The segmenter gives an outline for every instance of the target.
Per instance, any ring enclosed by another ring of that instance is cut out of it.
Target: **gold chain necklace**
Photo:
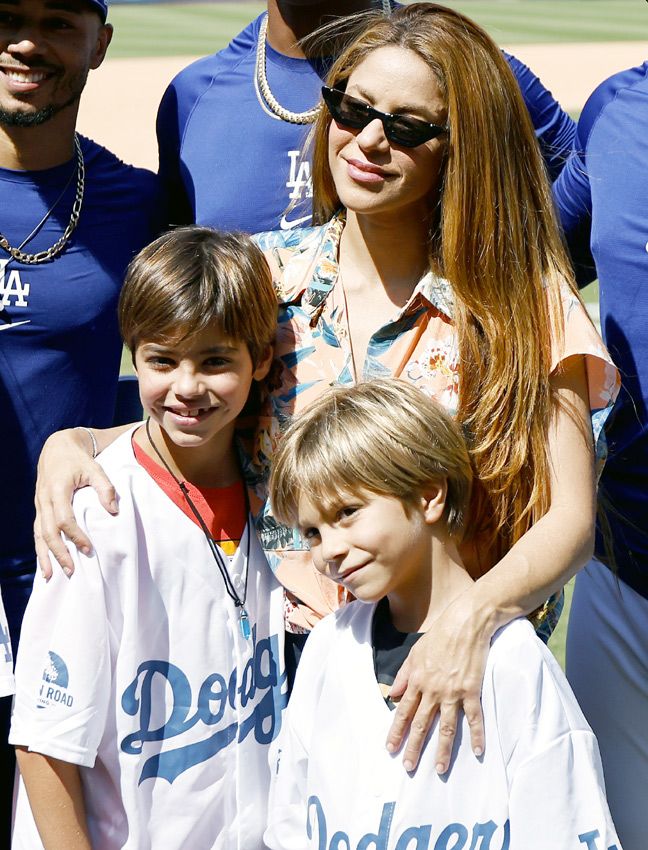
[[[32,239],[51,215],[62,196],[61,194],[40,222],[17,249],[12,246],[4,235],[0,232],[0,247],[9,253],[14,260],[26,264],[38,264],[50,261],[60,254],[68,242],[78,223],[84,195],[85,175],[85,168],[84,159],[78,136],[75,132],[74,140],[76,159],[76,167],[77,181],[75,197],[69,222],[62,235],[49,249],[33,254],[23,252],[22,248]]]
[[[276,119],[295,124],[309,124],[314,122],[319,112],[319,104],[311,109],[301,113],[293,112],[281,106],[274,96],[269,86],[266,74],[266,43],[268,20],[267,13],[260,26],[257,44],[255,74],[255,87],[259,101],[266,112]]]
[[[258,100],[264,111],[272,117],[290,123],[304,125],[313,123],[317,118],[320,108],[319,104],[305,112],[294,112],[287,109],[280,104],[274,96],[269,85],[266,72],[266,47],[268,20],[267,13],[261,23],[257,43],[254,85]],[[382,10],[387,15],[391,14],[391,0],[382,0]]]

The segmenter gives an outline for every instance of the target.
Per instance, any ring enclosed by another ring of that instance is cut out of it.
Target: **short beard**
[[[26,112],[18,109],[10,111],[0,107],[0,125],[7,127],[35,127],[43,124],[50,120],[57,114],[64,109],[76,103],[80,97],[80,93],[72,95],[66,102],[59,104],[51,104],[40,109],[34,112]]]
[[[48,121],[55,115],[57,110],[53,106],[49,106],[34,112],[28,113],[20,111],[10,111],[0,108],[0,125],[8,127],[29,127],[38,126]]]

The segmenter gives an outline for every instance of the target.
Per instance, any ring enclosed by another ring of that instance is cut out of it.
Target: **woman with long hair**
[[[376,13],[358,17],[354,38],[332,67],[314,131],[313,200],[318,228],[259,236],[273,270],[282,307],[268,396],[249,470],[260,487],[283,426],[329,385],[391,374],[413,383],[455,412],[468,438],[477,482],[464,558],[477,582],[443,613],[412,651],[392,690],[402,695],[387,746],[395,751],[410,728],[403,758],[408,770],[415,766],[432,719],[440,711],[439,773],[448,769],[459,710],[465,710],[476,755],[485,749],[479,699],[486,653],[494,632],[515,617],[535,612],[539,627],[549,632],[556,615],[555,602],[545,604],[587,560],[592,550],[595,503],[594,443],[618,389],[618,376],[576,293],[569,264],[558,233],[548,182],[531,124],[513,76],[497,46],[475,23],[449,8],[418,2],[386,16]],[[279,527],[266,504],[257,521],[260,538],[287,591],[288,632],[301,633],[344,601],[337,588],[316,573],[297,531]],[[99,484],[107,506],[113,493],[87,457],[87,434],[77,432],[51,444],[46,456],[52,486],[40,490],[41,534],[54,546],[53,525],[80,540],[68,513],[59,524],[61,480]],[[98,433],[100,447],[109,439]]]
[[[548,636],[559,613],[549,599],[586,561],[592,545],[595,492],[590,410],[594,410],[597,435],[617,389],[617,375],[577,296],[570,267],[558,231],[547,178],[529,118],[501,51],[476,24],[448,8],[417,2],[386,18],[376,14],[333,65],[313,136],[313,201],[318,230],[287,234],[262,234],[259,239],[272,263],[284,308],[280,317],[269,417],[261,424],[268,458],[284,425],[332,383],[349,383],[389,374],[411,381],[455,412],[469,438],[476,475],[469,540],[463,553],[477,584],[432,629],[418,651],[423,657],[398,708],[391,746],[400,744],[400,731],[417,714],[403,758],[413,766],[428,725],[423,718],[440,708],[447,746],[438,756],[441,771],[448,765],[459,705],[463,705],[473,729],[475,750],[482,750],[479,698],[483,658],[494,631],[514,617],[535,611],[539,629]],[[289,622],[299,630],[336,606],[338,592],[295,555],[293,535],[278,544],[270,518],[260,530],[289,594]],[[430,695],[425,679],[438,683]]]

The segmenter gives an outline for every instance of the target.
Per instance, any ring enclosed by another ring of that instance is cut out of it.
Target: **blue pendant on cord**
[[[249,640],[251,636],[251,632],[248,614],[244,607],[241,606],[240,619],[240,625],[241,633],[244,639]]]

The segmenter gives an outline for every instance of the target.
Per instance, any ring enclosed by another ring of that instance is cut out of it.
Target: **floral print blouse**
[[[259,234],[256,238],[271,266],[280,304],[275,360],[269,379],[269,393],[257,430],[250,473],[256,482],[257,526],[266,554],[280,581],[287,590],[287,620],[289,630],[299,631],[313,627],[319,618],[344,603],[346,591],[318,574],[297,531],[280,526],[272,516],[269,504],[262,503],[271,457],[286,424],[331,385],[392,376],[409,381],[456,414],[459,390],[458,351],[453,319],[453,294],[450,282],[428,273],[420,280],[406,304],[371,337],[360,377],[355,375],[344,294],[338,282],[338,246],[346,219],[342,211],[329,224],[315,228]],[[603,426],[619,390],[619,375],[578,297],[566,288],[563,303],[565,329],[561,346],[554,345],[552,371],[573,354],[585,357],[593,433],[598,461],[601,465],[605,457]],[[542,628],[547,638],[560,612],[554,602],[544,612]]]

